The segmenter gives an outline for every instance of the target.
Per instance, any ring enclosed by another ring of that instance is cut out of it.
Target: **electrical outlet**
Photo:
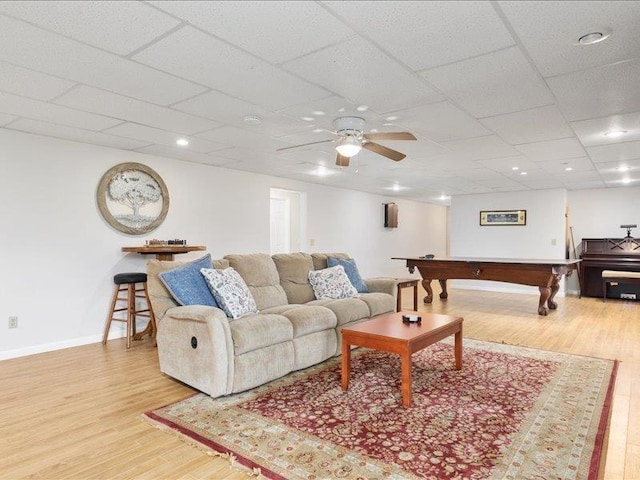
[[[17,328],[18,326],[18,317],[16,316],[9,316],[8,319],[8,328],[12,329],[13,328]]]

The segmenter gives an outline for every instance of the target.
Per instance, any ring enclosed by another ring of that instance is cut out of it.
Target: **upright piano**
[[[640,272],[640,239],[628,236],[624,238],[598,238],[582,239],[582,252],[580,256],[582,260],[580,268],[581,294],[585,296],[603,298],[601,274],[603,270],[611,270]],[[626,285],[622,283],[618,285],[612,285],[608,290],[608,297],[621,298],[622,293],[631,296],[635,294],[635,299],[640,301],[640,285]],[[625,298],[633,298],[628,296]]]

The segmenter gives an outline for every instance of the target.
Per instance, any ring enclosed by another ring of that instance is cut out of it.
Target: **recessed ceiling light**
[[[324,132],[324,129],[320,128],[316,128],[312,130],[315,133],[319,133]]]
[[[604,136],[611,138],[618,138],[628,133],[626,130],[614,130],[604,133]]]
[[[325,115],[325,112],[323,111],[315,110],[317,111],[312,111],[311,113],[316,116],[321,116]]]
[[[321,177],[325,177],[333,174],[336,173],[334,170],[330,169],[323,165],[321,165],[316,168],[310,172],[310,174],[316,176]]]
[[[387,119],[385,120],[390,121],[394,121],[398,119],[400,117],[396,116],[390,116],[385,118]]]
[[[449,197],[445,194],[443,194],[438,198],[443,201],[448,199]]]
[[[518,171],[519,169],[519,167],[517,166],[515,166],[513,167],[512,168],[513,171]]]
[[[257,125],[261,124],[262,121],[260,117],[252,115],[248,115],[243,117],[243,120],[245,124],[252,125]]]
[[[622,179],[622,183],[627,184],[629,184],[631,181],[631,179],[627,177],[626,177]]]
[[[183,138],[180,138],[176,140],[176,144],[180,146],[185,146],[189,145],[189,141],[187,139]]]
[[[392,123],[385,123],[382,125],[387,126],[391,126],[394,124]]]
[[[315,120],[314,117],[310,117],[306,116],[304,117],[300,117],[301,119],[302,120],[310,122]]]
[[[368,110],[369,108],[369,106],[365,105],[361,105],[357,107],[357,111],[362,112],[364,112]]]
[[[592,32],[581,36],[578,40],[579,45],[591,45],[602,41],[609,37],[610,34],[605,32]]]
[[[520,171],[520,175],[527,175],[527,172],[526,171],[522,171],[521,173]]]
[[[566,166],[565,171],[571,171],[574,169],[571,167],[567,167]]]
[[[378,131],[378,129],[372,128],[370,131],[370,132],[375,133],[379,132]]]
[[[339,108],[338,111],[339,112],[341,113],[345,111],[345,108],[343,107],[341,108]]]
[[[618,171],[623,172],[625,172],[629,170],[629,167],[627,166],[620,166],[618,169]]]

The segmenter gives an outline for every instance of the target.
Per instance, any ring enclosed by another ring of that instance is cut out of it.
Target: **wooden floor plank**
[[[2,480],[27,479],[178,479],[191,480],[208,478],[232,480],[248,478],[246,472],[230,467],[227,459],[213,457],[142,420],[139,414],[190,396],[194,390],[160,373],[156,350],[149,341],[135,342],[128,352],[124,347],[124,340],[110,340],[106,346],[94,344],[0,362],[0,471]],[[536,315],[538,296],[451,289],[449,299],[444,302],[435,297],[433,305],[420,305],[421,311],[464,316],[464,337],[621,360],[614,399],[609,444],[603,478],[607,480],[640,480],[640,303],[623,301],[568,297],[556,299],[560,306],[546,317]],[[412,308],[412,299],[407,294],[403,308]]]

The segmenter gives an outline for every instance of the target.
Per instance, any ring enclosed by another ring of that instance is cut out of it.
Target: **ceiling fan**
[[[276,151],[280,151],[310,145],[336,141],[337,154],[336,165],[343,167],[349,166],[350,158],[360,152],[362,148],[366,149],[396,161],[404,159],[407,155],[374,142],[371,140],[416,140],[415,136],[408,132],[375,132],[364,133],[364,127],[365,119],[358,117],[341,117],[334,120],[333,124],[335,128],[335,134],[338,138],[324,140],[293,146],[281,148]]]

